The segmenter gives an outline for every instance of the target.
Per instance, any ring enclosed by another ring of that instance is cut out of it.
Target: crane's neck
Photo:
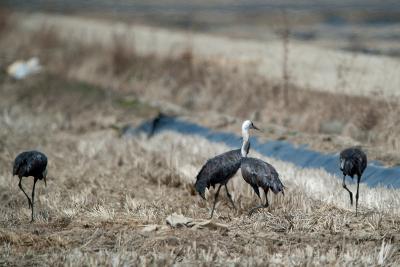
[[[241,149],[241,153],[242,157],[247,157],[247,156],[249,149],[250,144],[249,139],[249,133],[248,129],[243,129],[242,132],[243,141]]]

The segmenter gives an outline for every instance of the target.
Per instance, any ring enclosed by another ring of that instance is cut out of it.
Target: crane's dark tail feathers
[[[260,195],[259,189],[257,185],[251,185],[255,193],[256,193],[259,198],[261,198]]]
[[[352,170],[354,165],[355,165],[353,161],[354,160],[347,159],[349,160],[345,160],[344,163],[343,170],[341,170],[345,173],[351,173]]]
[[[287,187],[283,185],[282,184],[283,189],[282,187],[282,192],[281,190],[283,197],[285,195],[284,190],[288,188]]]
[[[271,189],[275,194],[279,194],[277,193],[282,192],[283,196],[284,194],[284,190],[286,187],[279,181],[275,181],[272,185],[273,186],[270,186]]]

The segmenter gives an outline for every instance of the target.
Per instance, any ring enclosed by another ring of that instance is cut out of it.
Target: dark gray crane
[[[249,215],[251,216],[253,212],[261,208],[266,208],[269,206],[268,199],[268,193],[270,189],[277,195],[280,191],[284,196],[284,186],[279,178],[279,175],[275,168],[270,164],[266,162],[256,158],[247,157],[247,153],[242,159],[241,164],[241,172],[244,179],[247,183],[251,185],[254,191],[260,199],[259,186],[264,190],[266,201],[265,203],[255,207],[250,210]]]
[[[210,219],[213,217],[215,207],[221,187],[224,186],[228,197],[233,207],[236,208],[227,187],[227,183],[236,173],[240,167],[241,163],[242,154],[247,154],[250,148],[249,135],[249,130],[252,129],[260,130],[249,120],[245,120],[242,125],[242,131],[243,143],[241,149],[232,150],[216,156],[208,160],[202,167],[196,178],[195,188],[202,198],[205,199],[205,189],[211,186],[215,189],[215,185],[220,184],[216,192]]]
[[[35,186],[37,181],[43,179],[47,187],[46,179],[47,173],[47,157],[42,153],[38,151],[27,151],[21,153],[15,158],[13,168],[13,176],[17,175],[19,178],[19,187],[28,199],[28,204],[31,209],[31,222],[35,221],[34,220],[34,206]],[[31,200],[22,187],[22,177],[28,177],[31,176],[34,178],[34,182],[32,192],[32,198]]]
[[[340,169],[343,174],[343,180],[342,184],[343,188],[349,192],[350,198],[350,204],[353,205],[353,194],[348,188],[345,182],[345,176],[349,176],[353,179],[356,174],[357,176],[357,181],[356,204],[356,215],[357,217],[358,210],[359,188],[359,184],[363,173],[367,166],[367,157],[365,153],[361,149],[357,147],[352,147],[344,150],[340,152]]]

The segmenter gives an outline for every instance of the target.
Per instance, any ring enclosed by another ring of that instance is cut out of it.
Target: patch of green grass
[[[116,101],[119,106],[125,108],[139,108],[137,107],[143,104],[137,99],[135,98],[128,98],[124,97],[126,98],[120,98]]]
[[[94,86],[86,83],[64,79],[52,74],[42,74],[35,77],[30,77],[23,81],[17,81],[20,83],[24,83],[25,86],[21,86],[20,90],[19,95],[21,99],[28,98],[35,96],[41,96],[45,97],[51,95],[57,95],[61,97],[65,95],[79,94],[83,97],[105,97],[106,93],[104,89],[97,86]]]
[[[106,93],[104,89],[97,86],[96,86],[86,83],[83,82],[69,81],[67,85],[61,89],[69,92],[80,93],[85,96],[100,96],[102,97],[106,95]]]
[[[131,111],[135,112],[138,116],[143,116],[154,113],[154,112],[159,110],[155,107],[151,106],[151,105],[136,98],[131,96],[127,97],[126,96],[124,97],[118,97],[114,102],[116,103],[117,107],[125,109]]]
[[[43,73],[18,82],[22,85],[18,87],[18,101],[28,106],[36,106],[45,103],[52,106],[60,105],[69,110],[86,110],[88,106],[95,105],[99,107],[102,103],[107,103],[124,112],[134,113],[138,116],[145,117],[156,113],[158,109],[132,95],[126,95],[114,90],[83,82],[63,78],[57,75]]]

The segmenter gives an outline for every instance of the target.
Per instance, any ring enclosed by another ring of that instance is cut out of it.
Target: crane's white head
[[[250,129],[261,130],[255,126],[251,120],[245,120],[242,125],[242,132],[248,132]]]
[[[243,122],[242,127],[242,135],[243,141],[241,151],[242,157],[246,157],[249,151],[250,146],[249,139],[249,130],[252,129],[258,130],[260,131],[253,123],[252,121],[248,120],[247,120]]]

